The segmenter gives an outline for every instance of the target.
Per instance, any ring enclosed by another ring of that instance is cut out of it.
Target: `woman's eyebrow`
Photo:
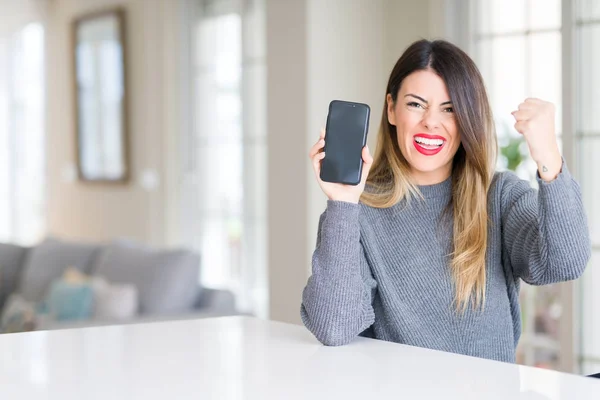
[[[413,97],[423,102],[423,103],[428,104],[428,101],[421,97],[414,94],[409,94],[411,93],[407,94],[403,97]],[[444,106],[442,105],[452,104],[452,102],[451,101],[447,101],[440,104],[440,105]]]
[[[428,104],[428,101],[421,97],[414,94],[407,94],[403,97],[413,97],[421,101],[426,104]]]

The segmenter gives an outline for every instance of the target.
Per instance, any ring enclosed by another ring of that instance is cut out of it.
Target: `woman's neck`
[[[416,185],[420,186],[424,186],[433,185],[443,182],[449,178],[451,174],[451,167],[449,168],[441,168],[437,170],[424,172],[412,170],[412,178]]]

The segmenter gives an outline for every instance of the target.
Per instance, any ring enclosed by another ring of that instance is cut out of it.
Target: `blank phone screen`
[[[369,116],[369,107],[363,104],[340,102],[332,102],[328,116],[325,141],[325,157],[323,161],[321,178],[325,181],[352,184],[359,184],[360,176],[362,169],[362,149],[365,143]]]

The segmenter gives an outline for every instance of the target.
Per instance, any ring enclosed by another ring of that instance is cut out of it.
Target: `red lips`
[[[414,136],[413,144],[418,152],[424,155],[428,156],[432,156],[438,154],[446,144],[446,140],[444,137],[437,135],[432,135],[423,133],[419,133]],[[434,148],[428,148],[424,147],[416,141],[417,136],[426,139],[434,140],[438,139],[443,141],[443,144]]]

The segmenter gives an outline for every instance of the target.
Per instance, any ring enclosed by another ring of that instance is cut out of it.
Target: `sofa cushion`
[[[94,291],[91,282],[70,282],[64,279],[59,279],[54,281],[51,285],[47,299],[48,308],[50,315],[54,320],[59,321],[88,320],[92,315],[94,308]]]
[[[12,293],[7,299],[2,311],[0,319],[0,333],[9,333],[28,332],[36,329],[37,323],[37,305],[24,299],[20,294]]]
[[[133,284],[137,287],[139,296],[139,314],[163,314],[174,313],[191,310],[199,294],[199,258],[196,253],[186,250],[173,250],[163,251],[151,249],[134,242],[120,240],[112,243],[103,251],[93,269],[93,274],[104,278],[111,282]]]
[[[9,295],[15,291],[17,287],[19,276],[22,270],[22,265],[28,250],[27,248],[11,244],[0,243],[0,311]]]
[[[26,300],[38,302],[45,298],[53,280],[60,278],[65,270],[69,267],[73,267],[85,273],[89,273],[95,256],[100,246],[96,245],[79,243],[67,242],[52,238],[48,238],[43,242],[30,250],[26,259],[20,281],[19,288],[20,292]]]
[[[132,284],[118,283],[111,283],[99,276],[95,276],[92,280],[92,284],[94,288],[94,311],[93,318],[99,320],[110,320],[125,321],[134,318],[138,312],[138,290],[136,286]]]

